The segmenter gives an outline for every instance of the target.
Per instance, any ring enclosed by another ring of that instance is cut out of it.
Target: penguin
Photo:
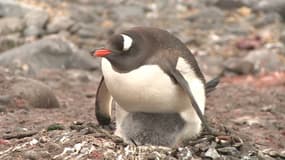
[[[115,100],[120,107],[122,112],[116,121],[121,124],[128,115],[128,113],[143,113],[154,114],[158,113],[167,114],[178,114],[185,123],[182,129],[176,137],[176,142],[196,136],[201,132],[202,123],[208,131],[211,131],[203,115],[205,110],[206,96],[206,92],[211,91],[218,83],[218,78],[206,83],[205,79],[194,57],[188,48],[177,38],[167,31],[158,28],[148,27],[135,27],[110,37],[107,42],[104,48],[96,49],[93,56],[102,57],[101,66],[103,76],[97,90],[95,106],[96,106],[96,117],[100,125],[108,125],[111,120],[111,108],[112,100]],[[123,137],[121,128],[117,127],[115,134],[121,137]]]

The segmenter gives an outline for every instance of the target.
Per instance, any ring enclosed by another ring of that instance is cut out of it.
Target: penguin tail
[[[208,94],[214,90],[215,90],[220,81],[220,78],[218,77],[216,78],[215,78],[211,80],[206,83],[206,94]]]

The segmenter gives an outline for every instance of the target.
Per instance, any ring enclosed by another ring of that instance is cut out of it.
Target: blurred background
[[[136,26],[147,26],[158,27],[169,31],[185,43],[195,56],[207,80],[220,76],[221,83],[217,90],[209,96],[206,115],[213,126],[220,125],[230,128],[246,138],[248,145],[259,151],[265,158],[280,157],[285,156],[285,33],[285,0],[147,0],[143,1],[119,0],[0,0],[0,113],[0,159],[30,156],[34,154],[40,158],[44,156],[51,157],[60,154],[64,147],[62,143],[58,141],[54,133],[46,134],[39,131],[55,129],[58,136],[73,135],[77,140],[69,138],[68,143],[73,145],[80,139],[87,140],[79,134],[75,136],[71,126],[77,125],[82,126],[79,133],[87,122],[94,122],[96,126],[94,112],[94,100],[101,73],[100,68],[100,60],[90,56],[90,52],[96,48],[103,46],[106,40],[114,33]],[[35,151],[27,152],[31,149],[22,145],[36,139],[37,146],[40,138],[44,137],[51,140],[53,144],[47,144],[43,139],[43,149],[52,146],[59,149],[49,149],[49,154],[45,155]],[[22,146],[19,153],[11,155],[12,151],[7,149]],[[16,140],[23,135],[29,135],[27,139]],[[91,147],[85,142],[86,148]]]

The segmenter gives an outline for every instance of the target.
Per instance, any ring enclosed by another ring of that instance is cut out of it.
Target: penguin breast
[[[136,69],[126,73],[120,73],[114,70],[111,64],[107,59],[103,58],[102,61],[102,70],[106,85],[110,93],[113,97],[116,102],[124,109],[129,112],[135,112],[158,113],[171,113],[180,112],[188,108],[191,103],[188,97],[182,89],[181,87],[174,83],[166,73],[157,65],[144,65]]]

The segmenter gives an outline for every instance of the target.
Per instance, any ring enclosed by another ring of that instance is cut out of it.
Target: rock
[[[285,45],[285,27],[281,33],[280,37],[280,41]]]
[[[24,42],[24,40],[20,39],[20,34],[16,34],[18,33],[4,36],[0,36],[0,53],[7,50],[14,48],[23,44]]]
[[[214,160],[218,159],[219,157],[220,159],[220,156],[216,149],[212,147],[210,147],[205,154],[205,157],[208,157],[213,159]]]
[[[284,150],[280,152],[279,155],[281,158],[285,158],[285,150]]]
[[[94,59],[90,54],[80,50],[76,47],[70,42],[64,39],[55,37],[56,38],[47,38],[24,45],[14,49],[3,52],[0,56],[0,64],[3,66],[8,67],[13,70],[20,70],[30,74],[34,74],[39,72],[40,70],[49,68],[50,69],[74,69],[95,70],[99,68],[98,59]]]
[[[20,1],[14,0],[0,0],[0,17],[5,16],[22,17],[20,16],[26,15],[24,14],[28,12],[32,10],[35,10],[30,7],[25,6],[20,3],[18,2]]]
[[[49,16],[47,12],[39,10],[34,10],[36,11],[32,11],[26,14],[24,18],[26,23],[27,28],[24,31],[24,35],[27,36],[35,36],[37,37],[43,35],[44,31],[43,27],[44,28],[49,18]]]
[[[66,128],[61,124],[56,123],[54,124],[50,124],[52,125],[48,126],[47,131],[61,130],[64,130]]]
[[[43,28],[46,24],[49,18],[49,14],[46,12],[42,10],[34,10],[36,11],[32,11],[26,14],[24,18],[25,22],[26,22],[26,26],[36,26],[40,28]]]
[[[0,98],[0,104],[4,105],[2,104],[6,105],[9,104],[11,100],[11,96],[7,95],[1,95]]]
[[[226,71],[235,72],[233,73],[240,74],[250,74],[254,73],[255,69],[254,71],[254,64],[251,62],[238,58],[230,58],[224,62],[224,67]]]
[[[29,150],[25,152],[24,155],[25,159],[32,160],[37,160],[41,158],[40,154],[38,152],[31,150]]]
[[[44,34],[44,30],[42,28],[35,26],[28,26],[24,31],[24,36],[29,37],[39,37],[43,35]]]
[[[244,0],[216,0],[218,1],[214,4],[220,8],[224,9],[228,9],[229,10],[239,8],[246,5],[243,1]]]
[[[254,24],[254,26],[259,27],[263,27],[269,24],[271,24],[279,22],[282,20],[281,16],[277,13],[273,12],[271,13],[267,13],[263,15],[265,16],[262,16],[253,22]]]
[[[234,147],[223,147],[225,148],[221,148],[217,149],[219,153],[223,154],[224,155],[238,155],[240,152]]]
[[[252,7],[257,10],[261,11],[270,12],[276,12],[280,14],[284,19],[285,17],[285,1],[283,0],[261,0],[259,1],[253,6]]]
[[[262,48],[264,49],[260,49],[249,52],[248,55],[243,58],[245,60],[254,64],[255,71],[256,70],[264,70],[269,71],[284,70],[285,68],[285,64],[283,60],[282,62],[282,56],[284,60],[284,56],[278,53],[282,52],[281,51],[281,47],[280,49],[266,49]]]
[[[69,18],[71,17],[62,16],[60,17],[56,17],[53,19],[52,20],[47,26],[47,32],[50,33],[56,33],[60,31],[69,29],[74,23],[74,21]]]
[[[48,86],[41,82],[36,80],[23,78],[19,78],[14,80],[13,84],[10,89],[10,94],[13,100],[12,101],[12,106],[17,107],[26,107],[45,108],[57,108],[59,107],[59,103],[56,97],[52,91]]]
[[[220,56],[197,56],[196,58],[201,69],[205,76],[207,80],[209,80],[222,74],[223,70],[223,64],[224,58]]]
[[[136,19],[140,17],[143,18],[144,16],[144,10],[141,6],[135,5],[119,5],[113,8],[113,14],[119,18],[117,19],[121,20],[119,21],[126,20]]]
[[[98,37],[98,34],[104,34],[106,31],[99,27],[95,27],[99,24],[80,24],[80,28],[78,29],[77,34],[78,35],[82,38],[93,38]]]
[[[191,27],[206,30],[222,28],[225,16],[225,14],[221,9],[212,6],[206,9],[202,9],[187,18],[191,23]],[[205,18],[206,17],[208,18]]]
[[[24,25],[23,21],[19,18],[15,17],[4,17],[6,18],[1,18],[0,21],[0,35],[5,35],[13,33],[20,32],[24,29]]]
[[[7,106],[5,105],[0,104],[0,114],[2,112],[6,112]]]
[[[192,154],[191,150],[187,147],[183,147],[185,148],[178,148],[178,151],[177,156],[179,160],[187,160],[192,159]]]

